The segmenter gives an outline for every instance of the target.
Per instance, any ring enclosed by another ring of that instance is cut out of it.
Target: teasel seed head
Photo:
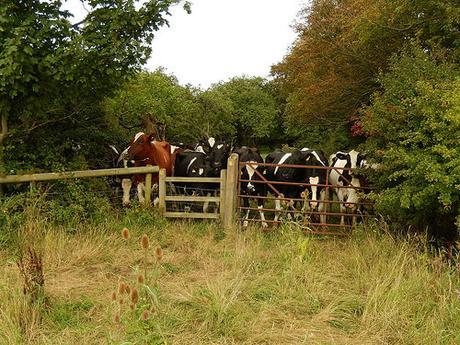
[[[161,261],[162,259],[162,254],[163,256],[162,250],[160,246],[158,246],[155,251],[155,254],[158,261]]]
[[[148,309],[145,309],[143,312],[142,317],[144,321],[148,320],[149,316],[149,312]]]
[[[120,282],[118,288],[118,294],[121,295],[124,293],[125,293],[126,289],[126,284],[124,282]]]
[[[123,228],[122,232],[122,236],[126,241],[129,237],[129,229],[125,227],[126,228]]]
[[[143,249],[148,249],[149,247],[149,239],[147,235],[145,233],[142,237],[141,244]]]
[[[116,324],[120,323],[120,314],[118,313],[117,312],[114,318],[115,323],[118,323]]]
[[[116,292],[112,292],[111,296],[111,300],[114,301],[118,300],[117,299],[117,297]]]
[[[138,292],[136,288],[133,288],[131,292],[131,301],[134,305],[135,304],[138,302],[138,298],[139,298]]]
[[[139,274],[137,278],[137,280],[139,284],[143,284],[144,282],[144,276],[141,274]]]
[[[131,303],[130,305],[130,309],[133,310],[135,309],[135,304]]]

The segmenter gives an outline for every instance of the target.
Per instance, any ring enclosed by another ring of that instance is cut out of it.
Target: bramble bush
[[[457,66],[448,63],[438,56],[433,56],[413,43],[398,56],[393,58],[389,71],[380,78],[381,91],[374,94],[371,105],[363,109],[363,125],[369,136],[366,145],[371,157],[381,165],[372,178],[379,192],[375,194],[376,210],[404,228],[411,226],[418,230],[427,230],[433,235],[449,240],[457,237],[460,224],[459,212],[460,208],[460,74]]]

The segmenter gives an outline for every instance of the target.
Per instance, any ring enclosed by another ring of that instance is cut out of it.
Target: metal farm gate
[[[364,195],[371,188],[360,186],[355,186],[343,176],[343,172],[347,170],[351,171],[354,169],[323,166],[314,166],[245,162],[239,162],[239,171],[248,166],[252,169],[259,179],[245,180],[238,173],[237,219],[240,224],[246,221],[260,224],[265,223],[273,225],[285,223],[295,223],[303,228],[305,232],[317,234],[344,235],[349,234],[346,230],[353,226],[354,221],[363,221],[372,216],[371,212],[373,203],[367,200]],[[268,180],[265,175],[256,169],[257,166],[270,167],[280,167],[298,169],[321,169],[326,170],[326,184],[313,184],[294,182],[284,182]],[[277,189],[279,185],[290,186],[296,186],[304,188],[316,186],[324,188],[326,197],[322,200],[313,200],[325,206],[323,211],[312,211],[305,207],[307,202],[312,201],[309,196],[302,198],[287,198]],[[340,212],[340,202],[335,196],[334,191],[342,188],[357,190],[361,196],[358,202],[345,202],[354,208],[356,212]],[[248,195],[241,192],[241,184],[245,182],[261,183],[267,186],[267,196]],[[329,176],[333,169],[349,184],[346,186],[334,186],[329,183]],[[264,203],[263,207],[251,206],[242,206],[244,198],[253,202],[262,199]],[[290,208],[275,209],[274,205],[277,201],[281,204],[291,204]],[[266,217],[263,221],[258,215],[263,212]],[[280,214],[282,219],[274,220],[276,213]],[[339,219],[344,216],[345,224],[340,224]],[[326,218],[326,222],[321,222],[321,217]],[[246,216],[252,213],[252,217],[246,218]],[[297,203],[301,207],[295,207]],[[336,229],[332,232],[330,228]]]

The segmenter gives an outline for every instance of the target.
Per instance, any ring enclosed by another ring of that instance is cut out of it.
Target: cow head
[[[223,142],[219,141],[221,142],[215,142],[209,153],[209,162],[210,160],[212,166],[215,171],[216,175],[218,175],[222,169],[226,169],[227,165],[227,160],[229,156],[230,152],[230,145],[227,143]]]
[[[242,162],[252,163],[246,165],[242,167],[240,174],[241,174],[241,179],[251,181],[242,183],[241,187],[242,191],[248,194],[252,194],[256,192],[256,186],[257,184],[252,181],[257,180],[261,180],[255,170],[261,171],[263,168],[257,164],[259,163],[263,163],[263,159],[258,152],[257,148],[251,148],[244,146],[233,151],[239,155],[239,161]]]
[[[148,135],[142,132],[138,132],[131,141],[130,145],[127,152],[128,158],[138,161],[143,160],[149,157],[149,153],[151,149],[151,143],[155,138],[155,134]]]
[[[311,210],[314,210],[318,208],[321,200],[321,194],[325,188],[326,183],[327,171],[324,167],[328,166],[327,165],[327,161],[322,151],[318,151],[306,149],[303,149],[302,152],[304,155],[305,166],[306,165],[310,167],[305,169],[305,179],[307,183],[307,187],[305,189],[301,194],[302,198],[306,199],[307,198],[309,199],[308,203]]]

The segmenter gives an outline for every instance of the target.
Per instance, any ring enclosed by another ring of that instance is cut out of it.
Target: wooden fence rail
[[[21,175],[12,175],[0,176],[0,185],[6,184],[29,183],[32,185],[37,182],[49,181],[67,179],[74,179],[94,177],[119,176],[123,175],[146,174],[146,186],[145,205],[150,205],[151,197],[151,192],[152,174],[159,172],[159,166],[145,166],[143,167],[121,168],[90,170],[73,171],[50,173],[27,174]]]

